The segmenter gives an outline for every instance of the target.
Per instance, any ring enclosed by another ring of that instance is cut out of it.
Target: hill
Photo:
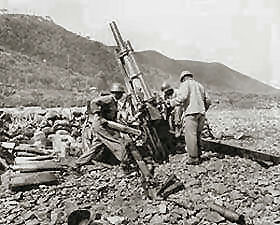
[[[220,63],[212,62],[214,63],[208,63],[199,61],[183,60],[177,60],[169,58],[155,51],[145,51],[137,53],[137,61],[142,64],[157,68],[169,74],[172,74],[171,82],[178,82],[178,77],[182,70],[188,70],[194,73],[197,80],[210,89],[214,91],[225,92],[230,92],[255,93],[273,93],[278,91],[278,90],[270,86],[263,83],[238,72]],[[177,80],[175,81],[174,76]]]
[[[92,86],[98,87],[101,90],[106,89],[114,81],[122,82],[121,73],[114,55],[114,49],[99,42],[90,40],[88,37],[82,37],[67,30],[62,27],[55,24],[52,20],[36,16],[32,16],[12,14],[8,15],[0,15],[0,83],[12,84],[15,88],[17,92],[8,96],[2,91],[0,98],[1,104],[10,105],[26,104],[31,105],[35,104],[58,105],[70,105],[74,102],[81,102],[87,89]],[[175,85],[178,81],[178,74],[184,69],[190,70],[196,74],[196,78],[210,89],[214,91],[225,91],[230,92],[234,91],[259,93],[260,92],[273,92],[275,89],[262,83],[237,72],[219,63],[209,63],[185,60],[184,61],[171,59],[155,51],[146,51],[136,53],[136,58],[145,77],[151,88],[158,89],[163,81],[168,80]]]

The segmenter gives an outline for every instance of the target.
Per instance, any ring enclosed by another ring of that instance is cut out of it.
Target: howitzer
[[[155,160],[158,161],[162,161],[167,160],[167,151],[165,147],[162,143],[159,137],[158,133],[156,129],[153,125],[153,122],[158,119],[162,119],[159,111],[153,104],[154,99],[149,89],[144,80],[143,75],[138,66],[135,59],[134,55],[134,51],[130,42],[128,41],[125,42],[122,37],[115,22],[109,24],[118,48],[116,50],[119,60],[118,60],[124,75],[124,79],[129,95],[131,95],[130,105],[132,116],[138,116],[139,122],[139,128],[146,135],[147,139],[147,147]]]

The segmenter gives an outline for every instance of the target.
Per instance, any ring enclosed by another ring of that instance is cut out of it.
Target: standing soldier
[[[178,106],[182,107],[183,114],[182,115],[182,119],[186,144],[185,149],[189,155],[189,159],[188,164],[198,165],[201,161],[200,157],[201,155],[200,144],[200,138],[201,132],[203,128],[205,120],[205,114],[209,107],[211,103],[207,93],[204,88],[199,82],[194,80],[191,72],[187,71],[183,71],[180,76],[180,81],[181,83],[176,97],[168,102],[172,108],[173,107]]]
[[[90,163],[92,160],[105,162],[113,164],[117,164],[120,162],[121,158],[124,153],[125,147],[124,141],[122,140],[119,132],[110,128],[106,125],[108,121],[116,121],[117,117],[118,109],[118,101],[122,98],[124,91],[125,93],[123,86],[119,83],[113,83],[110,92],[112,94],[97,97],[90,102],[90,107],[88,111],[88,122],[85,128],[83,133],[84,145],[85,151],[75,163],[75,168],[78,168],[83,165]]]

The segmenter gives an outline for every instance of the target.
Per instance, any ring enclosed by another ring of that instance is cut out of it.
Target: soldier
[[[174,121],[174,114],[171,108],[167,107],[167,106],[165,103],[166,101],[170,100],[175,97],[174,94],[174,90],[171,86],[171,85],[166,82],[164,82],[161,87],[163,104],[161,106],[161,113],[163,117],[166,121],[168,121],[169,126],[171,131],[174,131],[174,126],[175,128]]]
[[[125,144],[124,140],[121,140],[120,132],[112,129],[106,126],[107,121],[116,121],[117,117],[118,109],[118,100],[120,100],[125,92],[123,86],[119,83],[113,83],[110,92],[112,94],[97,97],[90,102],[90,108],[88,111],[88,122],[84,130],[83,135],[84,145],[85,151],[75,163],[75,168],[78,168],[83,165],[90,163],[92,160],[106,162],[104,163],[116,164],[120,163],[121,158],[124,153],[125,148]]]
[[[194,80],[191,72],[187,71],[183,71],[180,76],[180,81],[181,83],[176,97],[168,102],[172,108],[173,107],[178,106],[182,107],[183,114],[182,115],[182,119],[185,138],[186,143],[185,148],[189,155],[189,159],[188,164],[199,164],[201,161],[200,157],[201,155],[201,151],[199,147],[200,135],[204,125],[205,119],[205,114],[209,107],[211,103],[207,93],[204,88],[199,82]]]
[[[161,91],[163,92],[163,99],[166,100],[171,99],[173,97],[174,91],[174,90],[171,86],[171,85],[166,82],[164,82],[161,87]]]
[[[168,122],[170,127],[170,131],[175,134],[176,139],[177,138],[180,137],[181,133],[181,121],[182,111],[180,106],[175,106],[173,109],[165,105],[163,111],[163,116]],[[165,102],[167,102],[176,97],[176,93],[174,89],[171,86],[171,85],[165,82],[164,82],[161,87],[161,91],[163,92],[163,98]]]

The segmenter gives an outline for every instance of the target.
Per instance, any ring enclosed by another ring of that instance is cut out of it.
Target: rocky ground
[[[232,224],[217,213],[209,210],[207,206],[209,202],[215,202],[244,215],[248,224],[280,224],[280,192],[279,188],[280,174],[280,166],[276,166],[265,169],[255,162],[245,159],[226,157],[222,158],[212,153],[204,153],[204,162],[197,166],[189,166],[185,164],[186,154],[172,156],[169,163],[158,166],[155,172],[156,178],[161,182],[165,181],[170,174],[175,173],[185,186],[184,190],[170,196],[168,200],[155,201],[149,200],[144,196],[139,177],[136,173],[124,175],[121,169],[117,167],[110,169],[93,166],[84,167],[83,175],[79,176],[65,173],[61,176],[60,184],[55,186],[41,186],[35,189],[13,193],[9,191],[1,191],[1,216],[0,224],[66,224],[67,215],[72,209],[85,208],[91,210],[97,220],[103,224]]]
[[[150,200],[145,197],[139,176],[136,172],[125,174],[119,167],[107,168],[100,166],[84,166],[80,175],[69,171],[61,172],[59,184],[50,186],[41,185],[37,188],[24,191],[12,192],[1,187],[0,196],[0,224],[67,224],[67,216],[73,209],[85,208],[91,211],[93,216],[96,220],[96,224],[209,224],[232,224],[217,213],[209,209],[208,204],[214,202],[245,216],[246,224],[264,225],[280,224],[280,190],[279,186],[280,176],[280,165],[265,168],[256,162],[236,157],[222,156],[214,153],[204,152],[202,164],[197,166],[186,165],[187,154],[178,154],[170,157],[170,162],[157,166],[155,170],[155,178],[161,185],[173,173],[184,183],[185,189],[172,195],[166,200]],[[276,153],[273,149],[280,143],[276,141],[277,133],[279,113],[270,111],[246,111],[242,112],[226,111],[217,112],[211,111],[207,114],[211,125],[215,133],[224,132],[221,136],[228,141],[246,145],[252,148],[261,146],[271,152]],[[270,134],[272,128],[276,129]]]
[[[280,149],[279,151],[280,141],[279,133],[280,131],[280,108],[273,108],[271,109],[242,109],[220,110],[211,110],[207,113],[207,117],[214,134],[220,139],[224,139],[229,143],[240,146],[275,155],[280,155]]]

